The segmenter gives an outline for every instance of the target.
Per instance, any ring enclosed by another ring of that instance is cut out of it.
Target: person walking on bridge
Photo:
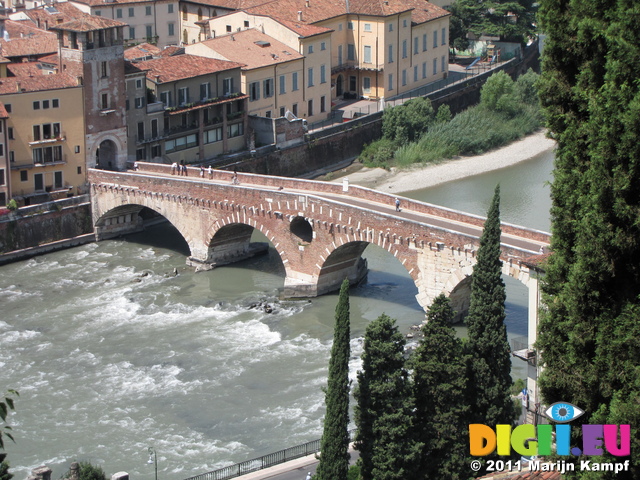
[[[401,211],[400,206],[400,201],[396,196],[395,201],[395,207],[397,212],[399,212]]]

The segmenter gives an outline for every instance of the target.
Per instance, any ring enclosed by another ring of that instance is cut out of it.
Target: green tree
[[[348,451],[350,438],[348,430],[349,416],[349,390],[350,384],[348,376],[349,371],[350,343],[349,280],[345,278],[341,286],[335,317],[334,338],[329,366],[328,385],[325,394],[326,411],[321,446],[321,453],[316,475],[319,480],[347,480],[350,455]]]
[[[106,475],[104,471],[101,466],[94,465],[87,461],[78,462],[78,476],[79,480],[107,480]],[[63,478],[69,479],[72,475],[72,470],[70,469],[64,476]]]
[[[503,71],[500,71],[490,76],[482,87],[480,104],[487,109],[505,113],[512,114],[516,112],[518,108],[514,95],[514,83],[510,76]]]
[[[384,110],[382,131],[385,138],[393,140],[398,145],[403,144],[417,140],[435,121],[435,113],[430,100],[423,97],[419,97],[398,106]]]
[[[0,480],[10,480],[13,478],[13,474],[9,472],[9,466],[8,461],[4,460],[5,454],[0,454]]]
[[[640,451],[640,431],[637,427],[640,377],[640,346],[638,342],[638,314],[640,310],[640,233],[640,143],[637,136],[640,131],[640,64],[627,60],[640,54],[637,33],[639,27],[638,6],[635,1],[604,2],[565,0],[543,0],[539,17],[547,34],[539,91],[549,130],[558,143],[552,187],[552,253],[545,268],[543,298],[546,308],[542,310],[537,344],[544,367],[539,386],[545,402],[568,401],[586,411],[574,424],[627,423],[633,425],[631,451]],[[640,457],[632,454],[630,471],[619,473],[615,478],[640,478]],[[600,472],[599,478],[613,478],[612,472]],[[577,476],[589,478],[593,473],[578,471]],[[610,461],[606,454],[601,461]]]
[[[473,399],[471,415],[475,423],[481,423],[493,426],[500,424],[511,424],[514,419],[513,405],[509,391],[512,383],[510,372],[511,364],[510,353],[505,324],[505,302],[506,296],[504,283],[501,277],[500,244],[501,229],[499,207],[501,190],[497,185],[484,226],[477,255],[477,262],[473,270],[470,305],[466,321],[468,328],[468,339],[467,346],[470,357],[470,394]]]
[[[422,329],[423,336],[412,358],[413,380],[413,395],[415,402],[417,440],[423,445],[419,470],[419,478],[430,479],[446,478],[453,480],[467,479],[469,475],[467,456],[468,444],[469,405],[466,399],[466,364],[462,341],[457,337],[453,328],[454,312],[449,299],[441,294],[434,301],[427,311],[427,323]]]
[[[405,340],[392,319],[383,314],[377,319],[370,323],[365,333],[362,370],[358,372],[358,384],[354,393],[356,399],[355,418],[358,429],[355,444],[360,453],[359,463],[362,480],[409,480],[414,478],[421,446],[414,441],[413,406],[409,376],[405,367],[404,350]]]

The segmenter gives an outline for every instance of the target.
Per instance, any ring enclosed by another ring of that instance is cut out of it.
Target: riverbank
[[[480,155],[460,158],[446,161],[440,164],[402,169],[393,168],[389,170],[363,167],[355,171],[346,168],[333,173],[332,181],[342,182],[345,177],[353,184],[378,190],[387,193],[401,193],[425,188],[470,176],[504,168],[530,159],[543,152],[555,148],[555,141],[546,137],[544,131],[540,131],[499,149]]]

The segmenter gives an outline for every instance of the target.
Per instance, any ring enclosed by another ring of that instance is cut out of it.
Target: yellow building
[[[2,150],[6,150],[10,172],[10,177],[6,193],[7,200],[14,197],[22,206],[46,200],[67,197],[85,192],[85,146],[83,104],[83,89],[76,78],[66,74],[34,76],[3,78],[0,87],[0,99],[7,114],[6,123],[6,133],[7,143]]]

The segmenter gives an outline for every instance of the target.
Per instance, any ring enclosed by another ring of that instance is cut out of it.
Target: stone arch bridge
[[[356,283],[366,275],[366,264],[360,256],[369,244],[377,245],[396,257],[406,269],[418,288],[417,300],[425,310],[439,293],[444,293],[451,297],[457,312],[467,311],[470,281],[484,218],[400,197],[402,212],[395,212],[394,196],[365,188],[334,183],[238,173],[238,184],[234,184],[233,173],[226,171],[214,171],[211,180],[206,172],[202,179],[199,169],[189,167],[187,177],[173,174],[169,165],[139,163],[140,170],[133,172],[114,172],[90,169],[89,175],[96,240],[102,240],[142,230],[144,226],[140,211],[146,207],[165,217],[184,237],[190,249],[189,264],[204,268],[211,268],[243,259],[255,253],[258,248],[249,242],[254,229],[261,231],[272,243],[280,256],[286,272],[284,297],[313,297],[337,289],[344,278]],[[516,278],[529,287],[530,308],[537,305],[537,282],[534,270],[535,258],[549,246],[550,234],[503,223],[502,244],[503,273]]]

